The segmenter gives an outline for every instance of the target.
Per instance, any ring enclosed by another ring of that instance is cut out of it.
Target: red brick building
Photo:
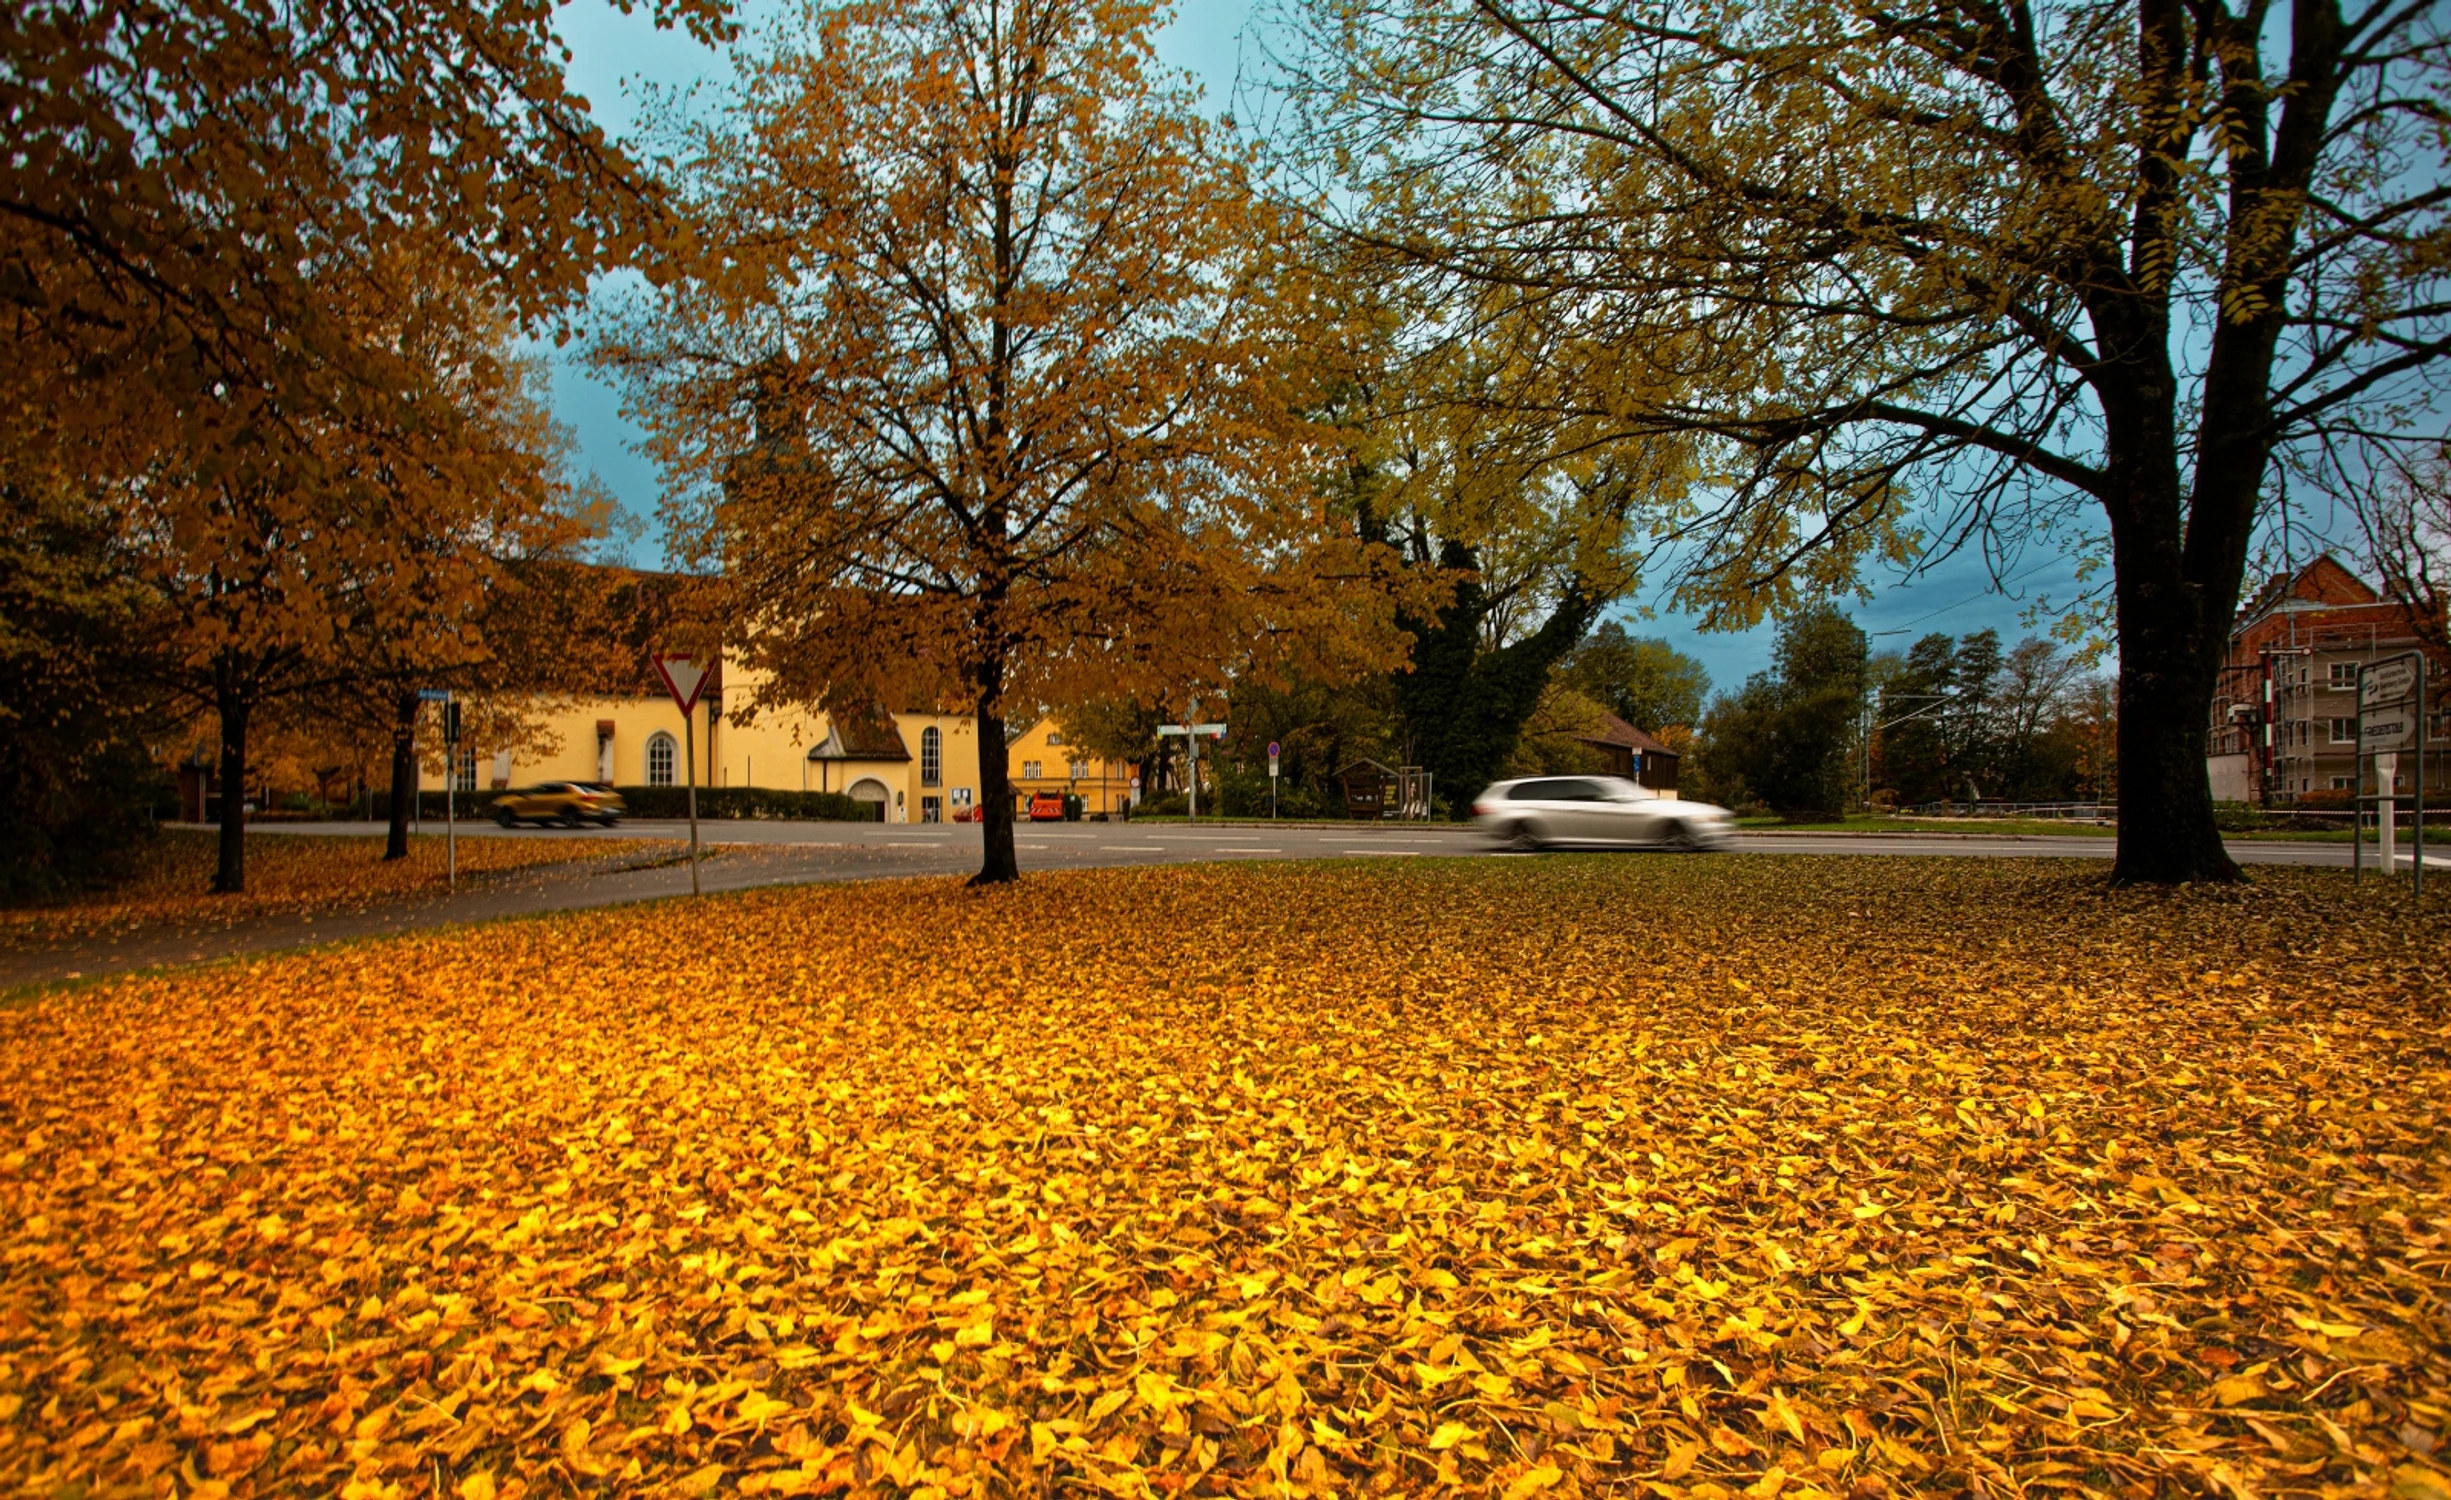
[[[2216,800],[2287,804],[2315,795],[2326,801],[2347,795],[2356,783],[2357,674],[2360,665],[2419,648],[2405,607],[2388,599],[2327,554],[2293,574],[2274,574],[2239,612],[2214,700],[2208,763]],[[2451,719],[2442,708],[2451,690],[2451,662],[2430,653],[2425,768],[2430,801],[2451,789]],[[2402,791],[2414,784],[2414,758],[2403,751],[2398,772]]]

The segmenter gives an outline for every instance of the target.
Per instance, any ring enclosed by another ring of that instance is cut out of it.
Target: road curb
[[[1953,831],[1861,830],[1802,830],[1749,828],[1739,825],[1731,836],[1808,839],[1814,838],[2008,841],[2013,842],[2033,842],[2078,840],[2107,843],[2114,842],[2110,834],[2091,834],[1978,833]]]

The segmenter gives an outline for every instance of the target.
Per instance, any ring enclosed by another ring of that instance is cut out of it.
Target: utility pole
[[[1876,709],[1868,706],[1862,714],[1861,751],[1861,803],[1869,810],[1871,790],[1871,756],[1873,737],[1883,730],[1909,721],[1937,716],[1941,705],[1958,700],[1956,694],[1885,694],[1880,702],[1885,707],[1892,703],[1923,702],[1926,706],[1883,722],[1872,722]]]

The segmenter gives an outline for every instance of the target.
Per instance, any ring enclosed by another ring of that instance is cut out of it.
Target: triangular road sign
[[[685,716],[693,711],[708,676],[706,669],[688,658],[656,656],[651,659],[668,692]]]

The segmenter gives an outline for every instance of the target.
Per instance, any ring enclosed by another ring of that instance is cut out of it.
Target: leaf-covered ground
[[[799,889],[511,923],[81,990],[0,1013],[0,1484],[46,1494],[1068,1493],[1854,1495],[2034,1492],[2447,1495],[2451,924],[2332,874],[2268,872],[2240,891],[2120,894],[2061,864],[1721,857],[1160,869],[1048,876],[986,898],[937,883]]]
[[[446,842],[442,835],[413,835],[405,860],[384,861],[382,838],[251,833],[247,841],[247,890],[227,896],[209,891],[217,860],[217,835],[190,829],[165,829],[140,853],[130,878],[114,889],[64,900],[0,909],[0,947],[18,947],[141,930],[151,926],[219,924],[274,914],[347,910],[444,891],[447,883]],[[592,864],[619,867],[671,853],[676,846],[664,841],[478,837],[458,839],[458,870],[462,880],[476,880],[549,866]]]

